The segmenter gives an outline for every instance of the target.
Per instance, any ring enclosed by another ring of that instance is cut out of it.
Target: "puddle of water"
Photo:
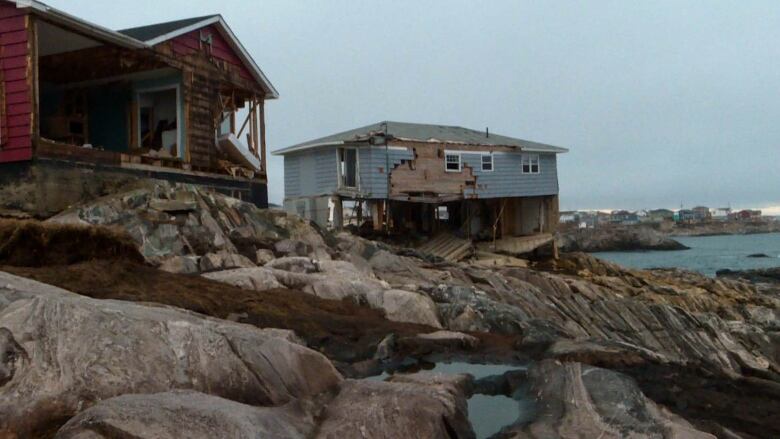
[[[503,395],[492,396],[477,394],[473,395],[468,401],[469,418],[478,439],[486,439],[499,432],[502,428],[518,421],[527,422],[534,417],[534,401],[525,397],[524,391],[519,390],[513,399]],[[413,373],[422,370],[446,374],[470,373],[476,380],[491,376],[502,375],[506,372],[527,369],[523,366],[475,364],[461,362],[454,362],[452,363],[437,363],[433,368],[424,364],[410,367],[405,370],[400,370],[395,373]],[[368,379],[382,381],[392,375],[386,372],[380,375],[368,378]]]

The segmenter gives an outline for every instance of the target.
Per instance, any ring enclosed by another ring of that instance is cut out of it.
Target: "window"
[[[481,156],[481,167],[482,171],[487,172],[492,172],[494,168],[493,165],[493,155],[491,154],[485,154]]]
[[[529,155],[523,155],[522,160],[522,173],[527,174],[540,174],[540,158],[538,154],[531,154]]]
[[[446,172],[461,172],[461,156],[458,154],[451,154],[447,153],[449,154],[445,154],[445,168]]]

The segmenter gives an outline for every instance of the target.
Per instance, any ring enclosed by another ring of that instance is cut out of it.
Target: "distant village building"
[[[694,221],[700,222],[704,222],[709,221],[712,217],[711,213],[709,208],[704,206],[698,206],[691,209],[693,213],[694,217]]]
[[[625,210],[619,210],[611,212],[609,222],[613,224],[628,225],[632,225],[639,224],[639,217],[636,212],[632,212]]]
[[[667,209],[655,209],[648,212],[648,218],[650,222],[661,223],[667,221],[674,221],[675,214],[673,210]]]
[[[678,223],[689,224],[695,222],[696,218],[694,211],[689,209],[682,209],[675,212],[674,217],[674,221]]]
[[[413,231],[430,234],[446,230],[468,238],[505,238],[527,236],[540,236],[539,242],[551,239],[559,221],[557,155],[568,151],[562,148],[460,127],[392,122],[383,122],[309,141],[273,153],[284,157],[285,177],[285,209],[324,225],[340,228],[344,202],[353,205],[359,224],[368,219],[376,230]],[[333,221],[329,224],[331,209]]]
[[[564,211],[560,213],[560,223],[566,224],[579,222],[580,217],[580,213],[576,211]]]
[[[722,208],[717,208],[711,209],[711,215],[713,220],[720,221],[724,221],[728,220],[733,210],[729,207],[724,207]]]
[[[743,221],[747,222],[761,220],[762,218],[762,210],[752,210],[744,209],[746,210],[741,210],[737,212],[733,212],[730,217],[730,219],[738,221]]]

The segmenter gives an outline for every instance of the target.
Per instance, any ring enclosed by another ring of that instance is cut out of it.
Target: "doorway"
[[[179,158],[183,155],[179,143],[181,136],[179,98],[179,86],[140,91],[137,96],[138,102],[138,130],[139,148],[154,155],[173,158]]]

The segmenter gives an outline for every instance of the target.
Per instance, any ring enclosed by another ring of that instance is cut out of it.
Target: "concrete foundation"
[[[100,197],[129,190],[156,180],[197,185],[247,201],[264,208],[268,206],[267,184],[245,180],[179,173],[153,169],[129,169],[110,166],[77,163],[46,159],[38,159],[34,161],[0,165],[0,215],[13,216],[26,216],[38,218],[48,218],[74,205],[96,199]]]

